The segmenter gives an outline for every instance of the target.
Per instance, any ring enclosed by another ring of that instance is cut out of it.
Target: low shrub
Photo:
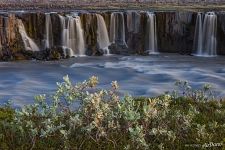
[[[73,85],[66,75],[63,83],[57,83],[57,91],[51,96],[42,95],[36,96],[34,104],[25,106],[19,109],[14,109],[8,105],[0,107],[0,149],[97,149],[192,149],[209,147],[222,149],[224,143],[225,127],[225,101],[213,99],[209,86],[199,90],[194,90],[185,82],[179,82],[177,85],[182,87],[184,91],[180,93],[180,91],[176,91],[152,98],[142,97],[135,98],[128,95],[122,97],[118,96],[119,85],[115,80],[111,84],[112,88],[108,90],[96,88],[98,82],[98,78],[93,76],[89,80]]]

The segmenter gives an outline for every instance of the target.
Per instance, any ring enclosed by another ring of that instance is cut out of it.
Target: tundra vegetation
[[[62,83],[57,83],[57,90],[51,96],[47,95],[43,95],[35,96],[35,102],[22,108],[15,109],[9,104],[2,105],[0,108],[0,149],[97,149],[195,149],[194,144],[203,147],[210,143],[218,143],[209,145],[208,146],[215,146],[212,148],[224,148],[225,137],[225,101],[213,98],[213,93],[209,85],[204,85],[202,89],[194,89],[186,82],[179,81],[175,85],[179,87],[179,90],[163,94],[157,97],[133,97],[129,95],[119,96],[119,85],[115,80],[111,84],[112,88],[108,90],[97,88],[98,78],[93,76],[88,80],[81,83],[73,84],[67,75]]]

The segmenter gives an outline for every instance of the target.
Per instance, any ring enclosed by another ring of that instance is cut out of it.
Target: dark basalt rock
[[[60,46],[62,40],[61,37],[61,26],[60,19],[58,15],[59,14],[53,13],[51,15],[52,29],[53,27],[52,33],[53,31],[52,35],[53,33],[53,45],[56,46]]]
[[[84,38],[86,42],[86,47],[88,52],[86,53],[91,53],[91,55],[95,55],[97,52],[97,19],[95,14],[87,13],[83,13],[85,14],[81,14],[80,19],[81,17],[82,24],[84,31]]]
[[[225,12],[219,12],[221,13],[217,13],[217,20],[218,18],[217,27],[217,51],[219,55],[225,55]]]
[[[6,61],[9,60],[13,60],[18,58],[17,55],[19,53],[24,49],[24,46],[20,35],[18,29],[17,22],[15,14],[2,14],[4,15],[0,15],[0,60]],[[23,56],[19,57],[22,58],[22,57]]]
[[[191,12],[156,12],[157,27],[158,39],[158,48],[160,52],[179,53],[184,54],[188,54],[192,53],[195,28],[195,26],[196,14],[195,14]]]

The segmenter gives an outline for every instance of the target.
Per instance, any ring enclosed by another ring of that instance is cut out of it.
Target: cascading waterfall
[[[87,54],[95,53],[95,46],[98,45],[99,49],[103,50],[105,54],[109,54],[109,45],[115,43],[110,48],[121,52],[121,54],[126,53],[128,49],[125,48],[127,41],[129,44],[129,49],[131,53],[139,52],[143,52],[143,49],[150,54],[158,53],[157,42],[157,33],[160,33],[160,44],[166,43],[160,47],[165,50],[166,49],[165,45],[168,45],[168,49],[174,52],[178,49],[183,49],[189,53],[189,47],[188,42],[191,40],[193,31],[192,29],[194,12],[178,12],[170,14],[157,14],[150,12],[129,11],[123,12],[111,12],[110,17],[109,28],[108,30],[108,25],[102,14],[90,12],[90,15],[82,14],[83,12],[60,15],[59,13],[51,14],[54,12],[42,14],[42,16],[37,18],[32,18],[25,19],[27,23],[29,21],[29,25],[34,26],[35,32],[31,32],[35,39],[31,38],[25,28],[21,18],[26,17],[26,15],[18,15],[17,19],[19,31],[23,40],[26,50],[37,51],[41,49],[51,49],[58,52],[62,48],[57,46],[62,46],[62,47],[66,54],[70,56],[77,56],[86,55],[85,47],[84,32],[82,28],[81,18],[77,15],[81,15],[84,22],[85,34],[88,49]],[[198,13],[196,21],[193,49],[193,54],[200,56],[216,56],[217,42],[217,17],[220,24],[223,16],[220,14],[216,15],[213,11],[207,13]],[[8,39],[2,39],[0,45],[1,50],[1,43],[3,48],[15,33],[10,33],[7,31],[16,32],[11,29],[11,25],[8,28],[8,23],[12,25],[13,29],[13,21],[8,22],[8,17],[3,17],[3,21],[2,26],[5,28],[2,33]],[[162,25],[156,28],[156,18]],[[43,27],[38,27],[38,21],[43,22]],[[61,41],[56,46],[52,45],[57,41]],[[60,18],[60,25],[55,25],[56,22],[57,24]],[[219,45],[220,49],[225,47]],[[221,24],[218,26],[221,31]],[[157,31],[157,29],[162,29],[162,31]],[[223,40],[221,33],[219,36]],[[175,41],[179,42],[181,43],[172,43]],[[95,19],[93,23],[93,15]],[[187,49],[185,49],[186,43],[187,45]],[[57,19],[57,14],[60,16]],[[97,41],[97,44],[92,42]],[[58,30],[62,32],[57,33]],[[108,12],[106,14],[108,18]],[[146,27],[143,30],[142,27]],[[98,38],[96,40],[92,38]],[[221,50],[220,53],[224,53]],[[42,18],[45,19],[41,21]]]
[[[23,23],[21,19],[17,19],[18,26],[20,35],[21,35],[24,45],[26,50],[35,51],[40,51],[38,47],[32,39],[28,36]]]
[[[83,28],[82,30],[80,18],[79,16],[69,16],[63,17],[65,16],[60,16],[61,25],[62,29],[62,43],[61,43],[65,51],[66,50],[67,50],[69,54],[69,56],[73,56],[77,55],[80,56],[84,56],[85,54],[85,45],[83,33]]]
[[[197,50],[197,55],[199,55],[203,54],[202,49],[203,51],[203,35],[202,37],[203,33],[202,34],[203,30],[202,17],[202,14],[200,13],[198,13],[196,23],[195,31],[194,44],[194,50]]]
[[[125,45],[127,47],[126,41],[125,38],[125,27],[124,14],[121,12],[115,12],[111,14],[110,33],[110,41],[111,43],[115,43],[121,45]]]
[[[203,44],[205,45],[206,55],[213,56],[217,55],[216,49],[217,45],[216,35],[217,31],[217,17],[215,13],[214,12],[210,12],[206,14],[204,19],[203,30]]]
[[[146,48],[148,52],[149,50],[149,54],[156,54],[158,53],[157,46],[157,35],[156,22],[156,18],[154,13],[149,12],[148,11],[147,16],[148,17],[147,24],[148,39],[147,48]]]
[[[110,52],[108,48],[109,44],[110,45],[108,33],[104,19],[100,14],[96,14],[97,20],[97,39],[99,47],[99,48],[103,50],[106,55],[110,54]]]
[[[74,52],[73,51],[68,45],[69,45],[68,41],[69,37],[68,38],[69,32],[69,31],[66,25],[66,18],[63,16],[59,15],[60,20],[61,24],[61,44],[64,51],[64,54],[69,56],[70,57],[74,56]]]
[[[114,44],[115,43],[116,35],[116,31],[115,33],[116,27],[116,23],[115,14],[113,13],[111,14],[110,23],[110,42]]]
[[[217,17],[215,13],[213,12],[207,12],[204,17],[204,22],[201,13],[198,13],[196,23],[195,33],[194,42],[194,50],[197,51],[196,55],[199,56],[216,56],[217,54],[216,50],[217,46],[217,41],[216,37],[217,31]]]
[[[52,27],[52,25],[50,13],[45,13],[45,26],[46,30],[45,33],[46,31],[45,35],[46,33],[45,44],[45,49],[48,49],[52,47],[53,43]]]
[[[76,45],[77,43],[76,47],[77,46],[76,48],[79,53],[78,52],[79,56],[84,56],[85,54],[85,47],[84,34],[81,23],[81,20],[79,16],[75,16],[75,20],[76,34]]]

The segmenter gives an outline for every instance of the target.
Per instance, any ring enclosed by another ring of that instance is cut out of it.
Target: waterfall
[[[23,23],[21,19],[17,19],[18,26],[20,35],[21,35],[24,45],[26,50],[35,51],[40,51],[38,47],[35,43],[27,34]]]
[[[125,27],[124,14],[121,12],[115,12],[111,14],[110,29],[110,41],[111,43],[115,43],[121,45],[125,45],[127,47],[126,41],[125,38],[126,38],[125,35]]]
[[[68,56],[71,57],[75,56],[73,50],[67,46],[69,45],[67,41],[68,41],[69,37],[68,38],[69,33],[67,28],[66,27],[66,18],[62,16],[59,15],[60,20],[61,24],[61,44],[63,49],[64,55],[64,56]]]
[[[85,45],[83,33],[83,30],[81,26],[81,21],[79,16],[69,16],[63,17],[65,16],[58,16],[60,17],[62,34],[61,40],[62,40],[61,44],[65,50],[66,49],[69,50],[72,57],[73,56],[77,55],[80,56],[84,56],[85,54]]]
[[[45,35],[46,33],[45,44],[45,49],[48,49],[52,47],[53,43],[52,27],[52,25],[50,13],[45,13],[45,26],[46,30],[45,33],[46,31]]]
[[[103,50],[106,55],[111,53],[110,52],[109,50],[108,47],[110,45],[108,33],[104,19],[101,15],[97,14],[96,13],[97,21],[97,39],[99,47],[99,48]]]
[[[200,13],[198,13],[197,17],[195,30],[194,43],[194,50],[197,50],[197,54],[199,55],[203,54],[202,49],[203,51],[202,45],[203,47],[203,35],[202,37],[203,33],[202,33],[203,31],[202,27],[203,29],[202,18],[202,14]]]
[[[149,54],[156,54],[158,53],[157,46],[157,35],[156,22],[156,18],[154,13],[148,12],[147,15],[148,18],[147,23],[147,29],[148,37],[147,35],[148,40],[147,47],[147,51],[149,51]]]
[[[116,22],[115,15],[114,13],[111,14],[110,23],[110,42],[114,44],[115,43],[116,35],[116,31],[115,33],[116,28],[116,24],[115,20]]]
[[[216,33],[217,35],[217,17],[215,13],[213,12],[209,12],[204,15],[204,21],[203,21],[201,13],[198,13],[196,23],[195,33],[194,42],[194,48],[195,52],[197,49],[197,55],[200,56],[216,56],[217,54],[216,50],[217,46]]]
[[[206,14],[204,19],[203,30],[203,43],[205,47],[204,46],[205,52],[205,54],[211,56],[215,56],[217,54],[216,49],[217,43],[216,38],[217,22],[217,17],[214,12],[210,12]]]

